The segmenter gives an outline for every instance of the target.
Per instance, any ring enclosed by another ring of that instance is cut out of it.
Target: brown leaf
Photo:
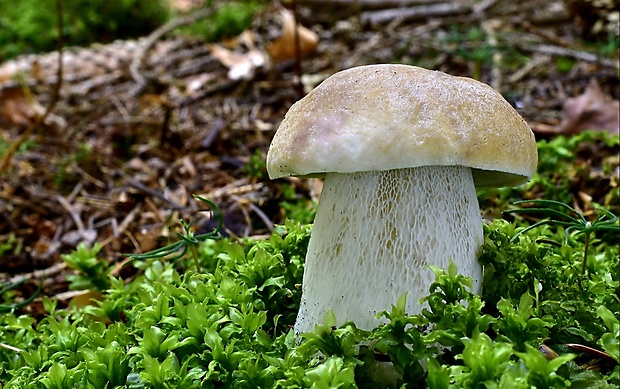
[[[604,352],[584,345],[570,343],[566,345],[573,349],[583,352],[592,356],[596,358],[604,360],[610,363],[619,364],[610,354]]]
[[[70,302],[70,306],[80,309],[84,308],[88,306],[97,306],[99,301],[100,302],[105,299],[102,293],[98,291],[94,290],[84,290],[82,291],[77,291],[69,292],[67,295],[71,297]],[[110,324],[113,322],[107,317],[101,316],[97,316],[89,314],[88,316],[92,319],[96,321],[101,322],[105,324]]]
[[[8,88],[0,91],[0,122],[5,122],[13,126],[26,126],[38,115],[42,115],[45,109],[36,100],[27,98],[22,88]]]
[[[78,308],[82,308],[88,306],[96,305],[96,301],[103,301],[104,299],[102,293],[94,290],[85,290],[79,291],[74,293],[71,299],[71,304]]]
[[[274,41],[268,46],[267,50],[274,62],[280,62],[295,58],[296,54],[296,28],[299,39],[299,51],[302,56],[309,54],[315,49],[319,41],[317,34],[301,25],[296,25],[295,19],[292,12],[284,8],[280,9],[280,16],[282,23],[282,31],[280,37]]]
[[[200,7],[204,7],[204,0],[169,0],[169,5],[173,10],[181,12],[187,12]]]
[[[608,131],[614,133],[619,133],[619,103],[617,100],[613,101],[605,95],[597,81],[593,79],[584,93],[576,97],[567,99],[563,106],[563,117],[560,127],[563,133],[574,134],[587,130]]]
[[[27,95],[23,88],[19,87],[0,89],[0,128],[16,126],[26,127],[39,116],[44,114],[45,108],[34,98]],[[45,120],[45,124],[54,130],[59,131],[66,126],[66,121],[62,118],[53,114],[49,114]]]
[[[261,67],[267,62],[263,53],[257,49],[252,49],[245,53],[238,53],[227,49],[217,44],[208,45],[211,53],[211,54],[229,69],[227,76],[232,80],[249,80],[253,78],[255,73],[256,68]]]

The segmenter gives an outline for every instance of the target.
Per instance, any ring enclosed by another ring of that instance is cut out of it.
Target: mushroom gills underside
[[[434,273],[426,266],[433,265],[446,270],[451,259],[456,262],[460,273],[473,278],[474,292],[479,294],[483,270],[478,262],[478,253],[483,240],[481,218],[471,168],[458,166],[427,166],[383,171],[350,173],[331,173],[326,175],[308,249],[303,279],[301,304],[294,331],[300,333],[312,330],[314,325],[321,324],[326,313],[331,307],[339,324],[353,320],[360,329],[371,329],[381,323],[374,316],[384,310],[389,310],[402,294],[407,293],[407,312],[412,315],[421,311],[420,298],[428,295],[430,286],[434,281]]]

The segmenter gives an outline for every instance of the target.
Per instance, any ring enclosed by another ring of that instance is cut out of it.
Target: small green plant
[[[223,225],[223,218],[219,208],[215,203],[199,195],[193,195],[197,199],[208,204],[212,209],[213,215],[217,222],[217,227],[212,231],[204,234],[196,235],[193,231],[192,223],[181,220],[180,223],[183,231],[176,233],[181,240],[172,244],[141,254],[126,255],[133,260],[147,260],[168,257],[168,260],[173,261],[181,258],[186,254],[188,249],[191,254],[198,272],[201,272],[201,269],[198,256],[198,248],[201,242],[209,240],[222,238],[220,232]]]
[[[602,319],[606,327],[608,332],[605,332],[600,338],[598,342],[601,347],[620,365],[620,321],[617,316],[606,307],[600,305],[597,309],[597,316]],[[618,379],[618,368],[616,368],[615,374]]]
[[[265,178],[267,173],[266,166],[266,159],[261,150],[257,149],[250,157],[249,163],[244,166],[243,170],[250,178],[259,180]]]
[[[454,49],[455,53],[461,53],[470,58],[478,57],[482,60],[482,56],[472,53],[477,51],[477,50],[485,47],[486,33],[481,28],[477,27],[452,26],[449,32],[443,39],[446,43],[450,44],[450,48]]]
[[[69,268],[77,271],[77,273],[68,275],[67,279],[70,283],[70,288],[74,290],[94,290],[101,291],[105,290],[110,286],[110,282],[108,276],[110,268],[106,261],[98,258],[97,256],[102,247],[96,242],[91,249],[88,245],[82,242],[78,244],[77,248],[69,254],[64,254],[61,256]]]
[[[202,37],[208,41],[218,41],[224,38],[230,38],[238,35],[249,27],[255,14],[266,2],[259,0],[245,0],[241,1],[232,1],[223,3],[215,14],[202,21],[180,29],[182,33]]]
[[[594,299],[572,309],[576,298],[548,284],[565,275],[561,268],[539,273],[545,286],[535,287],[536,294],[516,295],[529,280],[512,273],[511,283],[501,280],[503,301],[498,309],[486,314],[488,295],[476,296],[468,289],[472,281],[458,274],[454,263],[446,270],[434,269],[436,280],[427,297],[428,310],[415,316],[406,313],[406,295],[401,296],[390,310],[378,314],[386,323],[368,331],[359,330],[351,321],[338,327],[333,314],[311,332],[298,337],[291,330],[299,305],[303,263],[311,229],[290,222],[274,231],[271,239],[240,244],[224,240],[203,242],[199,251],[209,271],[197,274],[192,268],[180,275],[171,262],[154,260],[145,264],[144,271],[130,282],[110,277],[110,285],[97,305],[80,308],[56,308],[47,297],[42,302],[50,314],[36,321],[26,316],[16,317],[11,313],[0,315],[0,382],[6,389],[23,389],[79,387],[193,388],[208,387],[271,388],[377,388],[371,377],[376,364],[390,362],[397,376],[389,387],[451,388],[492,387],[503,388],[566,387],[577,378],[587,387],[612,387],[620,382],[614,372],[589,372],[570,361],[576,356],[556,347],[559,332],[569,327],[567,342],[599,346],[617,358],[617,306],[610,297],[617,288],[617,280],[609,280],[609,288],[595,287]],[[487,251],[493,250],[491,264],[497,268],[504,259],[499,251],[508,249],[508,259],[516,268],[526,272],[521,251],[516,251],[503,232],[515,232],[502,223],[487,228]],[[560,355],[549,362],[536,348],[547,335]],[[568,323],[562,320],[583,310],[592,315]],[[531,251],[526,235],[514,248]],[[606,258],[611,268],[618,263],[613,256]],[[567,309],[566,315],[554,305],[558,303]],[[217,247],[217,252],[205,254],[209,247]],[[540,259],[555,255],[547,250]]]
[[[483,188],[478,190],[478,197],[482,209],[491,210],[491,214],[486,216],[494,219],[501,217],[501,213],[492,211],[507,209],[514,201],[533,198],[550,199],[568,204],[572,204],[579,200],[579,192],[583,192],[592,197],[592,201],[601,205],[617,214],[620,198],[620,192],[618,188],[618,179],[614,172],[618,166],[618,154],[620,150],[620,138],[616,135],[605,132],[595,131],[586,131],[574,136],[559,136],[549,140],[541,140],[537,142],[539,155],[539,162],[537,171],[528,184],[513,188]],[[602,188],[600,184],[601,176],[597,171],[604,174],[604,179],[610,181]]]
[[[615,58],[620,47],[620,38],[617,28],[612,28],[608,30],[607,38],[602,40],[598,42],[593,43],[594,49],[598,52],[603,56],[610,58]]]
[[[521,230],[512,237],[513,241],[517,239],[520,235],[529,231],[542,225],[550,224],[559,225],[565,227],[565,244],[567,244],[570,233],[581,234],[585,234],[585,239],[582,270],[580,274],[584,275],[586,271],[591,237],[593,233],[600,231],[605,231],[620,232],[620,226],[618,223],[618,217],[603,208],[595,207],[601,214],[592,222],[588,221],[582,213],[563,203],[552,200],[524,200],[515,202],[516,205],[526,203],[530,203],[542,206],[535,208],[526,208],[504,211],[504,213],[531,214],[541,214],[548,217]]]
[[[572,59],[563,57],[558,57],[554,60],[557,70],[563,73],[568,73],[572,70],[576,63],[576,61]]]
[[[517,307],[515,308],[510,300],[506,299],[501,299],[497,305],[498,311],[502,314],[502,318],[496,322],[496,332],[500,334],[499,339],[514,339],[516,342],[514,348],[518,351],[526,351],[525,349],[527,344],[534,344],[541,339],[548,338],[548,328],[553,323],[535,316],[533,309],[533,299],[527,292],[522,295]]]
[[[311,201],[307,197],[301,196],[297,193],[294,187],[288,184],[284,183],[280,185],[280,190],[282,191],[280,203],[280,207],[284,213],[285,219],[294,220],[303,224],[308,224],[312,223],[316,215],[317,205],[315,201]]]
[[[96,164],[92,148],[88,145],[82,142],[75,150],[61,157],[57,162],[55,175],[53,176],[54,184],[58,189],[69,187],[77,181],[77,170],[74,166],[79,166],[85,170],[91,170],[91,166]]]
[[[298,337],[292,329],[300,304],[304,262],[312,227],[290,219],[266,240],[214,240],[195,235],[188,222],[180,235],[182,240],[135,266],[143,270],[130,279],[108,276],[104,268],[93,272],[107,278],[108,286],[93,305],[63,307],[57,300],[44,296],[40,299],[47,314],[34,317],[18,314],[12,306],[0,314],[0,386],[7,389],[82,388],[375,388],[379,385],[371,379],[378,366],[392,366],[394,374],[387,388],[616,388],[620,385],[619,348],[620,246],[608,238],[618,230],[590,232],[587,275],[579,276],[580,259],[585,249],[584,231],[562,224],[546,223],[522,232],[541,218],[514,221],[498,219],[485,225],[480,260],[485,269],[481,296],[471,292],[471,280],[461,276],[453,263],[446,269],[431,268],[436,277],[419,314],[406,313],[406,295],[401,296],[390,309],[378,314],[383,324],[366,332],[350,321],[338,327],[333,314],[311,332]],[[551,192],[570,205],[575,179],[567,162],[579,151],[575,148],[593,136],[580,134],[574,138],[551,141],[542,147],[545,155],[535,183],[504,194],[503,202],[512,203],[514,198],[547,197]],[[542,217],[569,223],[583,219],[562,205],[537,203],[535,208],[552,208],[559,213]],[[185,269],[165,259],[186,254],[192,249],[203,270]],[[605,209],[587,220],[613,224],[616,205],[605,202]],[[95,254],[88,248],[82,268],[96,267]],[[293,188],[282,194],[282,201],[302,201]],[[592,355],[571,347],[577,344],[601,352]],[[14,288],[3,295],[5,305],[12,305]],[[597,370],[590,370],[581,365],[594,357]],[[615,185],[606,185],[600,198],[606,198]],[[538,349],[542,344],[557,352],[544,354]],[[208,203],[220,221],[216,204]],[[616,149],[619,141],[608,139]],[[593,138],[600,146],[600,137]]]
[[[18,239],[14,233],[10,233],[8,236],[4,236],[0,241],[0,257],[6,253],[10,253],[13,255],[19,255],[23,248],[23,244],[22,239]]]
[[[9,140],[4,137],[6,136],[0,135],[0,157],[3,157],[10,148],[11,144]],[[23,143],[20,146],[17,151],[17,154],[22,153],[29,150],[34,148],[36,144],[33,140],[28,140]]]
[[[485,32],[478,28],[471,28],[466,31],[461,31],[458,27],[453,27],[445,39],[444,44],[453,55],[460,57],[468,61],[471,61],[474,65],[472,72],[472,77],[476,79],[480,80],[482,75],[482,65],[491,62],[493,54],[497,49],[486,42],[486,36]]]

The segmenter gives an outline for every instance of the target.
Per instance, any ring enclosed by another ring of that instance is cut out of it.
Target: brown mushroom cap
[[[334,74],[289,109],[272,142],[267,157],[267,169],[272,179],[287,176],[321,175],[328,172],[349,173],[364,171],[380,171],[403,168],[438,165],[458,165],[472,168],[476,186],[498,187],[519,185],[531,178],[537,165],[537,148],[533,133],[525,121],[499,93],[487,85],[472,79],[452,76],[444,73],[406,65],[385,64],[356,67]]]

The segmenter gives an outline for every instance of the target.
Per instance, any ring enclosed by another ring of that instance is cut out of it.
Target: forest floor
[[[198,39],[171,34],[152,40],[150,50],[140,51],[149,38],[137,42],[119,42],[87,49],[65,48],[60,90],[56,87],[57,53],[25,57],[0,66],[0,157],[24,134],[51,101],[55,90],[61,94],[47,118],[24,141],[0,173],[0,280],[16,282],[24,278],[33,280],[20,288],[26,297],[36,289],[38,279],[45,275],[44,293],[62,298],[67,289],[67,268],[61,256],[75,249],[79,241],[103,246],[101,257],[117,265],[115,273],[135,271],[121,265],[126,259],[122,254],[148,251],[176,240],[179,219],[192,220],[198,233],[208,231],[214,226],[202,204],[190,195],[199,194],[217,203],[223,212],[225,235],[260,238],[289,216],[280,204],[290,202],[303,209],[320,192],[320,182],[291,178],[270,182],[263,165],[270,140],[288,108],[312,87],[335,72],[355,66],[378,63],[405,63],[478,79],[495,87],[518,109],[540,140],[590,129],[618,131],[617,104],[619,89],[617,44],[593,34],[589,15],[573,15],[563,1],[471,1],[409,1],[415,12],[409,14],[395,8],[372,10],[373,1],[299,1],[296,10],[301,23],[317,34],[318,46],[302,58],[290,58],[274,64],[252,65],[235,80],[213,48]],[[225,45],[241,64],[251,63],[247,42],[232,40]],[[19,88],[10,85],[11,66],[27,73]],[[594,144],[582,158],[618,158],[617,154],[599,155]],[[249,44],[264,52],[260,39]],[[24,93],[24,83],[29,86],[32,94]],[[596,199],[595,187],[587,195]]]

